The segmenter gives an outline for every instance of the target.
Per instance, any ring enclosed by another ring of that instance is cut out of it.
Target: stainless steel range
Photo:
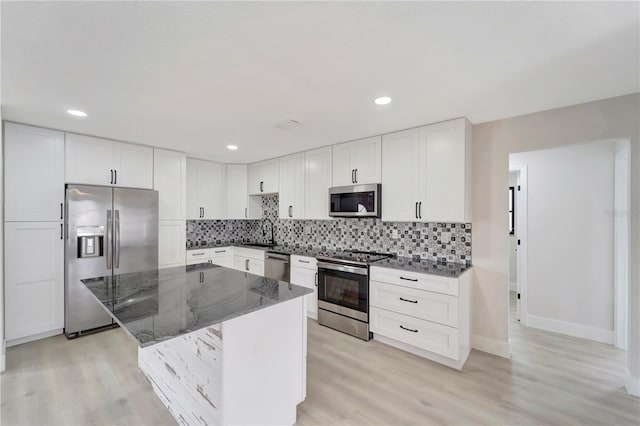
[[[369,265],[375,262],[393,256],[388,254],[358,251],[347,251],[337,254],[317,256],[318,276],[318,320],[319,324],[350,334],[364,340],[370,340],[369,323]]]

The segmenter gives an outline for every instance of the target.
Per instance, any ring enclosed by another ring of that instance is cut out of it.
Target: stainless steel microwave
[[[329,216],[334,217],[381,217],[381,184],[365,184],[361,185],[355,185],[329,188]]]

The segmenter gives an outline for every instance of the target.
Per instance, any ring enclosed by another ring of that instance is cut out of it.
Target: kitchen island
[[[296,406],[306,397],[306,310],[303,297],[313,291],[303,287],[210,264],[202,264],[82,280],[86,287],[119,324],[139,344],[138,364],[156,393],[179,424],[293,424],[296,420]]]

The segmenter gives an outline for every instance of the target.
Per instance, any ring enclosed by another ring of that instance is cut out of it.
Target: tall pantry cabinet
[[[62,132],[11,123],[4,124],[5,209],[5,326],[5,337],[9,346],[61,333],[64,326],[64,195],[65,173],[65,136]]]

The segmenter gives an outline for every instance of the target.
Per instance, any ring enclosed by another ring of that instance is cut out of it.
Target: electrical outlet
[[[420,231],[422,235],[428,234],[429,230],[430,229],[426,227],[422,227]]]
[[[392,231],[391,238],[393,239],[397,239],[399,238],[399,234],[397,229],[393,229]]]

